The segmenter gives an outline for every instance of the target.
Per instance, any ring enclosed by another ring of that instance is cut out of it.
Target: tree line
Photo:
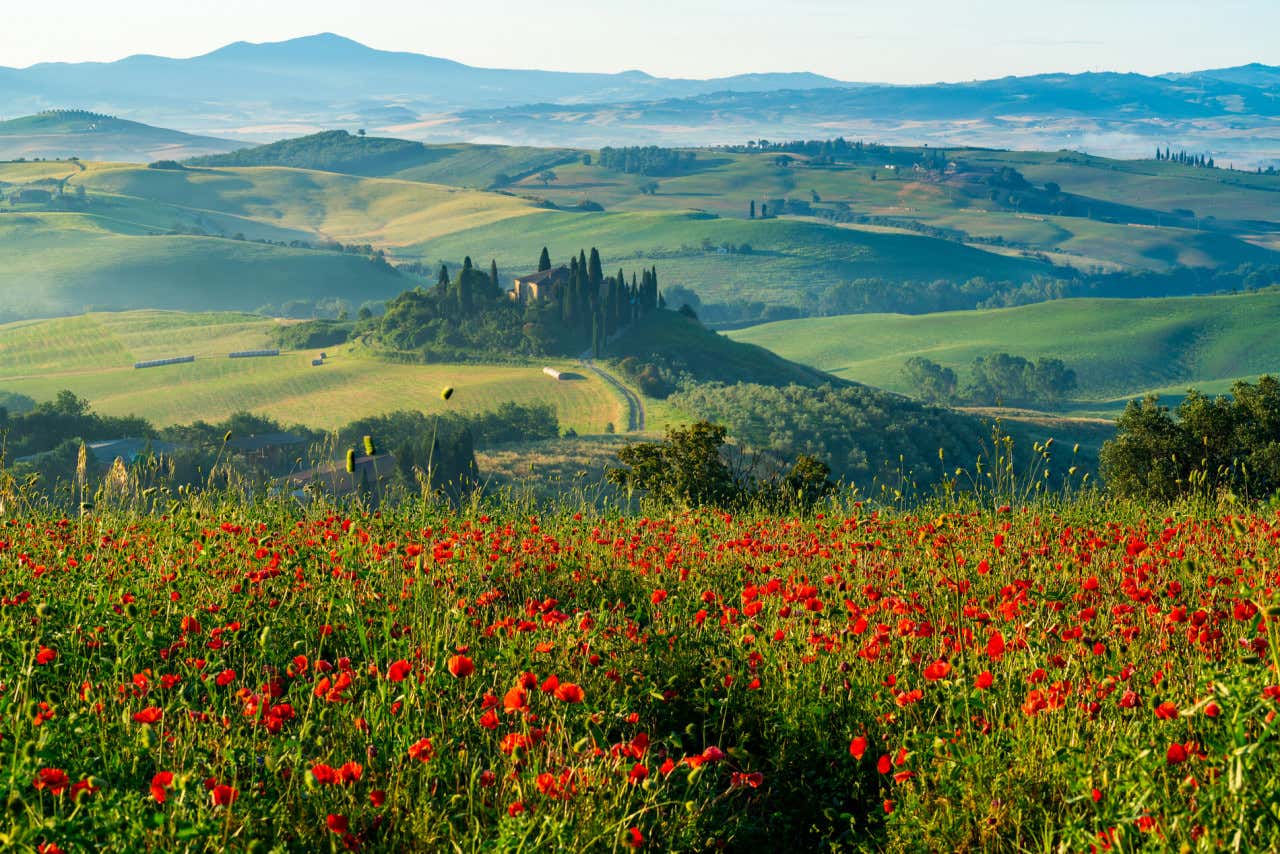
[[[599,150],[597,161],[601,167],[623,173],[657,177],[675,175],[690,168],[696,159],[696,153],[692,151],[684,151],[656,146],[643,146],[614,148],[607,146]]]
[[[923,357],[913,356],[905,362],[903,372],[916,397],[932,403],[949,404],[1056,406],[1061,403],[1077,388],[1076,374],[1061,359],[1042,357],[1034,362],[1005,352],[975,358],[970,369],[968,383],[962,387],[955,371]]]
[[[1224,491],[1254,499],[1272,496],[1280,489],[1280,380],[1266,375],[1253,384],[1242,380],[1233,385],[1230,394],[1214,398],[1192,389],[1173,412],[1153,395],[1139,401],[1131,401],[1117,421],[1117,436],[1103,446],[1100,456],[1101,470],[1110,489],[1124,496],[1165,501],[1188,495],[1213,497]]]

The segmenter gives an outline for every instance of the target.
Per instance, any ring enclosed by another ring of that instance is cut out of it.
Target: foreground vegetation
[[[542,516],[510,504],[452,513],[417,505],[375,515],[319,504],[307,511],[213,497],[173,500],[152,516],[122,506],[69,520],[8,496],[1,529],[0,716],[8,808],[0,825],[5,845],[18,850],[440,850],[743,850],[766,843],[778,850],[1163,850],[1265,850],[1280,844],[1276,717],[1276,512],[1209,505],[1141,506],[1089,498],[1024,507],[950,505],[902,512],[847,503],[799,518],[707,511],[627,517],[565,511]]]

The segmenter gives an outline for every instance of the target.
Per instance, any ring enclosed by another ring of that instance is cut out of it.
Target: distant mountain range
[[[363,128],[418,139],[590,146],[627,143],[694,144],[736,143],[751,138],[855,136],[893,143],[980,144],[1017,147],[1076,148],[1116,155],[1145,154],[1157,144],[1212,152],[1221,160],[1264,163],[1280,158],[1280,67],[1259,64],[1159,76],[1113,73],[1051,74],[962,83],[903,86],[844,82],[810,73],[763,73],[704,80],[658,78],[639,71],[605,74],[476,68],[443,58],[374,49],[328,33],[262,45],[239,42],[188,60],[142,55],[107,63],[44,63],[21,69],[0,67],[0,102],[11,116],[72,106],[219,137],[266,141],[325,128]]]

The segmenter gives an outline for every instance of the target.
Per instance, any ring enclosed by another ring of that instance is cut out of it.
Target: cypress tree
[[[551,269],[551,261],[547,247],[543,247],[538,264],[538,272],[546,271]]]
[[[756,204],[754,199],[750,200],[749,213],[749,218],[753,220],[756,216]]]
[[[496,259],[491,259],[490,274],[490,278],[493,289],[496,293],[501,293],[501,287],[498,276],[498,269],[496,263]]]
[[[476,274],[469,256],[464,259],[463,268],[459,275],[456,286],[457,296],[457,302],[463,314],[469,314],[473,308],[473,297],[474,285],[473,280]]]
[[[598,289],[603,281],[603,276],[600,256],[597,249],[593,247],[590,253],[590,257],[588,265],[589,281],[593,288]]]
[[[438,281],[437,283],[438,289],[442,294],[447,291],[450,285],[450,279],[447,267],[448,266],[442,263],[438,275]]]

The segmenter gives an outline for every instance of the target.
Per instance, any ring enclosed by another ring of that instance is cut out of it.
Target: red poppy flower
[[[222,806],[231,806],[238,798],[238,790],[231,786],[224,784],[219,784],[212,787],[210,793],[212,802],[215,807]]]
[[[505,711],[509,713],[522,711],[527,709],[527,693],[524,688],[517,686],[507,691],[503,700],[503,704]]]
[[[880,756],[877,765],[877,770],[882,774],[888,774],[892,769],[892,762],[891,757],[887,754]]]
[[[372,790],[369,795],[370,803],[375,807],[380,807],[386,802],[387,793],[383,790]]]
[[[861,760],[867,748],[867,737],[860,735],[853,738],[849,746],[849,753],[857,760]]]
[[[584,693],[580,686],[574,683],[561,683],[555,690],[555,697],[562,702],[574,704],[581,703],[586,699]]]
[[[411,673],[412,665],[406,660],[402,659],[392,663],[388,668],[387,677],[391,682],[401,682]]]
[[[644,842],[644,836],[638,828],[633,826],[627,831],[626,844],[632,848],[640,848]]]
[[[135,722],[143,724],[154,724],[160,721],[163,715],[163,710],[158,707],[149,707],[133,714],[132,718]]]
[[[409,757],[425,763],[431,760],[435,755],[435,750],[432,741],[428,738],[424,737],[409,747],[408,752]]]
[[[473,660],[469,657],[462,655],[454,655],[448,659],[447,668],[450,674],[456,678],[465,678],[471,675],[475,669]]]
[[[993,683],[993,674],[989,671],[983,671],[975,680],[974,686],[981,690],[989,689]]]
[[[161,804],[165,803],[167,795],[166,792],[167,788],[172,785],[174,777],[174,773],[167,771],[162,771],[155,774],[152,779],[150,786],[150,791],[151,795],[156,802]]]
[[[42,665],[46,665],[55,660],[57,656],[57,652],[53,649],[44,646],[40,646],[35,659],[37,664]]]
[[[937,681],[946,677],[952,668],[948,661],[939,660],[932,663],[925,668],[924,673],[924,677],[930,681]]]
[[[310,773],[317,783],[322,784],[334,784],[337,780],[337,773],[333,767],[323,763],[317,763],[311,769]]]
[[[32,784],[34,788],[38,790],[48,789],[52,795],[61,795],[70,785],[70,780],[65,771],[55,768],[41,768]]]
[[[327,827],[331,832],[339,834],[346,833],[349,826],[348,818],[342,815],[328,814],[326,820]]]
[[[224,687],[232,682],[236,679],[237,675],[236,671],[232,669],[225,669],[219,673],[215,679],[216,684],[221,687]]]
[[[1184,746],[1180,743],[1174,742],[1167,748],[1166,760],[1169,765],[1176,765],[1187,761],[1188,755]]]

